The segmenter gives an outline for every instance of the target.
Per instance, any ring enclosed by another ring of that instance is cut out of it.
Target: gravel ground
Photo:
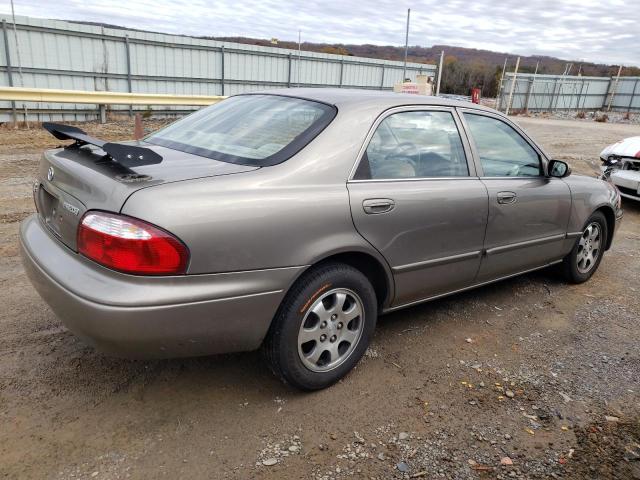
[[[561,119],[577,120],[585,122],[592,122],[613,123],[635,125],[640,125],[640,114],[636,113],[631,113],[611,111],[612,112],[594,111],[582,111],[569,110],[565,111],[543,112],[532,112],[523,116],[527,117],[538,118]]]
[[[459,479],[518,478],[621,479],[640,478],[640,295],[640,204],[625,203],[625,220],[594,278],[583,285],[567,285],[549,269],[384,316],[365,358],[349,376],[328,390],[306,395],[288,389],[271,376],[257,353],[149,362],[114,359],[100,355],[70,334],[37,295],[24,275],[17,249],[18,222],[33,210],[30,189],[41,150],[58,143],[44,132],[0,129],[0,381],[0,478],[100,479],[147,478],[301,478],[324,479],[361,478],[440,478]],[[640,132],[632,125],[519,117],[515,118],[554,156],[569,161],[576,173],[596,174],[598,153],[605,145]],[[111,139],[127,138],[133,130],[130,123],[85,126],[89,132]],[[157,128],[161,122],[146,122],[147,129]]]

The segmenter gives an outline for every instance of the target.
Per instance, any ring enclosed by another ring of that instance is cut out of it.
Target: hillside
[[[512,69],[517,55],[509,53],[445,45],[434,45],[430,47],[424,47],[410,45],[408,51],[408,60],[412,62],[434,64],[438,62],[440,53],[443,49],[446,55],[465,63],[478,63],[501,67],[508,56]],[[533,56],[521,56],[520,68],[526,71],[535,69],[536,63],[540,62],[539,73],[556,74],[562,74],[568,63],[574,63],[571,73],[575,74],[580,66],[582,75],[590,75],[601,76],[614,75],[617,71],[617,66],[561,59],[555,57],[531,55]],[[302,50],[329,53],[402,61],[404,54],[404,47],[388,46],[382,46],[367,44],[358,45],[348,44],[333,44],[302,42]],[[217,40],[229,41],[248,44],[294,49],[298,48],[297,42],[279,41],[275,46],[270,40],[241,37],[213,37]],[[640,74],[640,68],[634,67],[626,67],[625,74]]]
[[[408,46],[408,61],[418,63],[437,64],[441,51],[445,50],[445,66],[443,70],[442,93],[468,94],[471,87],[482,88],[484,96],[492,96],[496,93],[498,80],[505,58],[508,58],[508,71],[512,71],[515,65],[516,55],[508,53],[446,45],[434,45],[430,47]],[[569,73],[576,75],[580,69],[581,75],[608,76],[617,74],[617,66],[574,61],[545,56],[521,56],[520,72],[533,72],[539,61],[538,73],[551,74],[562,74],[569,64],[573,64]],[[312,43],[304,42],[301,46],[302,50],[343,55],[402,61],[404,57],[404,48],[393,46]],[[296,42],[280,41],[275,45],[269,40],[240,37],[213,37],[218,40],[265,46],[293,49],[299,48]],[[640,67],[625,67],[622,75],[640,75]]]
[[[436,45],[426,47],[411,45],[408,50],[408,61],[418,63],[437,64],[441,51],[445,50],[445,62],[442,78],[441,92],[446,93],[468,95],[472,87],[480,87],[483,96],[495,96],[498,88],[498,84],[505,58],[508,58],[507,71],[513,71],[517,55],[487,50],[443,45]],[[546,56],[521,56],[520,72],[533,72],[539,62],[538,73],[561,75],[570,63],[569,75],[579,73],[586,76],[611,76],[617,73],[618,66],[575,61]],[[300,49],[307,51],[401,61],[404,57],[404,47],[366,44],[336,44],[303,42]],[[203,38],[296,50],[298,46],[297,42],[289,41],[278,41],[275,45],[268,39],[240,37],[204,37]],[[624,67],[621,75],[640,76],[640,67]],[[75,21],[74,23],[103,26],[113,28],[123,28],[118,26],[103,23]]]

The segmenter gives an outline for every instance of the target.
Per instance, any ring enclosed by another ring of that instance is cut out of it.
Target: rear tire
[[[592,214],[586,222],[581,236],[577,238],[573,248],[569,254],[563,259],[562,266],[562,271],[565,278],[568,282],[579,284],[587,281],[596,271],[602,259],[608,238],[607,221],[603,213],[598,211]]]
[[[377,321],[377,301],[374,289],[365,275],[358,270],[345,264],[331,262],[321,265],[306,272],[296,282],[283,300],[264,342],[263,351],[272,371],[286,383],[302,390],[317,390],[330,386],[346,375],[359,361],[370,342]]]

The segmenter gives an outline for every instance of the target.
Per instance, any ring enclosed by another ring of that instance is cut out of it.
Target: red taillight
[[[176,238],[167,232],[140,220],[124,216],[102,212],[90,212],[85,213],[78,230],[77,244],[78,252],[94,261],[112,269],[127,273],[147,275],[185,274],[189,257],[188,249]]]

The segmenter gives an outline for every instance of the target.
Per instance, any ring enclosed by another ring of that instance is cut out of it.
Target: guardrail
[[[223,100],[226,96],[175,95],[161,94],[114,92],[100,91],[83,91],[31,88],[13,87],[0,87],[0,100],[11,101],[22,101],[54,103],[94,104],[101,105],[178,105],[201,106],[209,105]]]

